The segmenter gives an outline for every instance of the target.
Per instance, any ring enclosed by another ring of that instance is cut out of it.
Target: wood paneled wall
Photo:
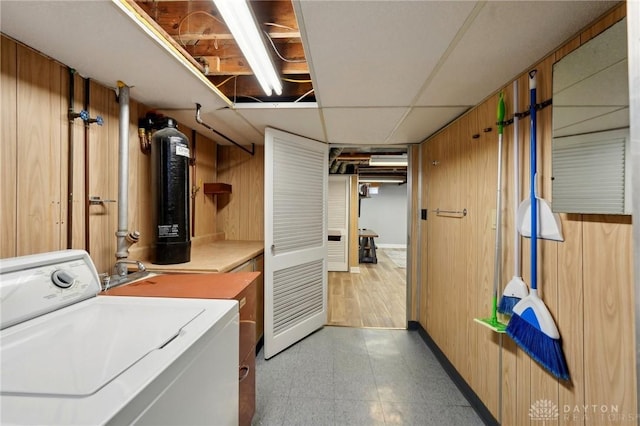
[[[253,156],[234,146],[218,146],[218,166],[217,171],[218,181],[232,185],[232,194],[217,195],[218,211],[217,230],[224,233],[227,240],[264,241],[264,146],[255,146],[255,152]]]
[[[495,233],[491,220],[495,215],[497,174],[496,93],[421,145],[421,207],[429,210],[428,221],[420,221],[422,271],[419,289],[412,289],[412,294],[420,294],[414,301],[411,312],[419,311],[419,321],[492,413],[503,425],[522,425],[531,423],[529,409],[538,401],[547,400],[558,406],[558,419],[546,423],[574,425],[636,424],[636,405],[632,226],[630,216],[561,214],[565,242],[540,241],[538,270],[540,293],[558,325],[571,376],[570,384],[556,380],[535,363],[506,336],[502,337],[473,322],[473,318],[489,316],[492,290]],[[503,225],[500,293],[513,274],[513,235],[515,224],[513,209],[512,127],[505,127],[503,159]],[[552,64],[623,17],[625,13],[624,3],[609,14],[562,47],[531,67],[538,70],[538,102],[551,98]],[[551,200],[551,110],[549,106],[538,113],[539,174],[541,197]],[[529,118],[520,121],[519,141],[520,145],[521,197],[528,195]],[[528,109],[528,77],[526,73],[517,78],[520,105],[512,105],[512,81],[503,86],[508,115]],[[522,239],[522,271],[525,282],[530,282],[529,239]],[[437,208],[451,210],[467,209],[467,217],[459,218],[434,214]]]
[[[88,249],[99,272],[110,272],[115,261],[117,218],[117,202],[89,206],[89,231],[85,224],[85,207],[89,196],[97,196],[106,200],[116,200],[118,196],[118,136],[119,107],[113,89],[91,81],[89,111],[91,117],[103,116],[104,126],[91,125],[85,142],[83,121],[76,119],[73,124],[73,151],[70,157],[68,120],[69,96],[69,72],[68,68],[2,35],[1,40],[1,127],[2,143],[0,147],[1,192],[0,227],[3,237],[0,241],[0,257],[4,258],[67,248],[67,208],[72,207],[72,248]],[[129,200],[128,209],[129,229],[141,231],[141,241],[132,247],[130,258],[135,259],[137,254],[152,249],[155,235],[152,223],[150,157],[139,150],[137,122],[149,109],[131,99],[129,131]],[[200,191],[196,195],[196,234],[192,241],[220,238],[216,228],[216,200]],[[197,134],[196,178],[199,183],[216,181],[216,144],[207,138]],[[74,80],[74,111],[81,111],[84,101],[84,80],[76,74]],[[73,197],[69,197],[68,182],[68,160],[73,160]],[[180,125],[180,130],[191,140],[191,130]],[[134,87],[130,96],[136,97]],[[87,231],[89,244],[86,248]],[[85,189],[85,175],[88,179]]]

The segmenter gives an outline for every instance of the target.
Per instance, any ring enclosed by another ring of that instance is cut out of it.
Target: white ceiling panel
[[[388,143],[394,144],[409,143],[417,143],[421,142],[441,128],[466,111],[469,107],[414,107],[393,134],[388,140]]]
[[[280,106],[270,105],[259,106],[254,104],[250,107],[237,108],[236,112],[243,117],[263,134],[265,127],[271,127],[319,141],[326,142],[320,111],[317,107],[303,106],[301,103],[299,108],[294,105],[280,104]],[[264,144],[263,136],[259,143]]]
[[[219,108],[229,104],[215,93],[212,84],[192,66],[188,67],[176,57],[176,53],[164,46],[145,29],[136,23],[116,3],[108,1],[0,1],[0,27],[4,33],[74,69],[83,76],[97,81],[108,87],[115,87],[119,79],[131,87],[131,97],[154,108],[189,108],[197,102],[209,108]]]
[[[407,108],[395,107],[397,108],[324,108],[323,113],[327,129],[328,142],[334,144],[377,145],[387,143],[387,139],[401,118],[407,112]]]
[[[451,1],[302,1],[297,5],[301,15],[297,17],[304,31],[305,51],[312,64],[312,73],[317,100],[322,107],[347,106],[409,106],[425,81],[472,9],[476,2]]]
[[[604,1],[493,1],[487,3],[417,101],[417,106],[475,105],[538,60],[575,34],[586,25],[617,3]]]
[[[151,108],[158,109],[221,143],[227,142],[195,122],[195,103],[202,104],[202,120],[240,144],[263,143],[263,128],[270,126],[307,137],[335,144],[374,145],[419,142],[468,108],[479,103],[616,4],[610,1],[486,1],[294,0],[307,58],[311,67],[317,105],[260,104],[230,110],[231,102],[219,95],[214,86],[192,66],[177,58],[175,52],[132,17],[120,1],[0,1],[0,23],[2,32],[75,69],[82,75],[112,88],[119,79],[132,87],[130,96]]]

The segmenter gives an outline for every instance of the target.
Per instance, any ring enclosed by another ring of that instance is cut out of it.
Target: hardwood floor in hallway
[[[328,306],[327,325],[355,327],[394,328],[406,328],[406,269],[397,266],[386,253],[384,249],[378,249],[377,256],[378,260],[377,264],[364,263],[359,265],[361,273],[337,272],[329,272],[328,279]]]

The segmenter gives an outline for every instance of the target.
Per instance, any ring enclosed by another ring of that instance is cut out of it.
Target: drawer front
[[[256,321],[256,285],[255,281],[249,285],[241,292],[235,298],[239,303],[239,308],[240,320],[252,321]]]
[[[255,354],[256,328],[256,323],[253,321],[245,321],[241,320],[239,328],[239,359],[240,365],[250,352]]]
[[[250,426],[255,412],[255,401],[256,397],[255,382],[256,378],[255,373],[255,351],[251,350],[240,364],[239,371],[239,426]]]

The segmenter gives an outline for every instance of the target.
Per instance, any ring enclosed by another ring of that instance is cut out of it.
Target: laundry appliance
[[[238,369],[239,325],[238,302],[233,300],[159,298],[151,297],[95,297],[100,290],[98,274],[87,252],[80,250],[60,251],[0,260],[1,341],[0,396],[0,423],[4,425],[17,424],[96,425],[100,424],[195,425],[238,425]]]

